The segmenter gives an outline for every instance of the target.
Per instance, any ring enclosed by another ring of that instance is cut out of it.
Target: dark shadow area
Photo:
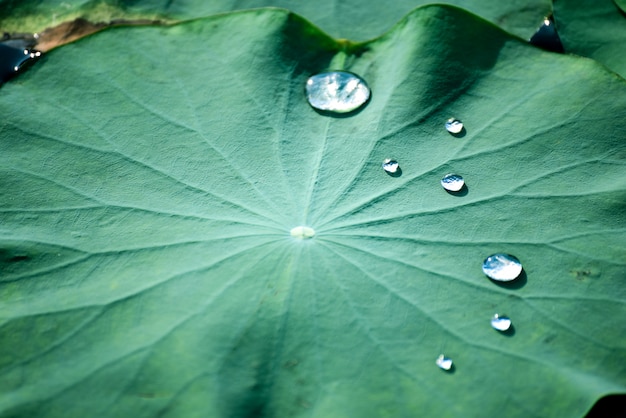
[[[467,132],[465,128],[466,127],[463,127],[460,132],[456,133],[450,132],[448,131],[452,136],[458,138],[462,138],[466,136]]]
[[[24,70],[31,65],[40,57],[41,53],[37,51],[16,47],[10,46],[4,43],[0,43],[0,85]]]
[[[444,191],[445,189],[447,193],[453,196],[462,197],[467,195],[469,191],[469,190],[466,184],[464,184],[462,188],[458,191],[451,191],[444,188]]]
[[[503,288],[510,290],[516,290],[521,288],[526,285],[527,281],[527,277],[526,273],[523,268],[519,276],[515,279],[511,281],[499,281],[490,279],[493,283]]]
[[[25,55],[23,49],[16,48],[2,44],[0,44],[0,83],[2,83],[13,77],[16,73],[15,67],[19,67],[19,66],[24,60]]]
[[[456,367],[454,363],[450,366],[452,367],[448,370],[442,370],[445,372],[449,374],[454,374],[456,371]]]
[[[556,30],[553,18],[551,17],[546,18],[544,23],[530,39],[530,43],[538,47],[551,52],[563,53],[564,49]]]
[[[626,417],[626,394],[612,394],[600,398],[585,416],[585,418],[622,418]]]
[[[9,264],[10,263],[14,263],[17,262],[26,261],[30,259],[30,257],[26,255],[18,255],[8,259]]]
[[[395,178],[395,177],[399,177],[402,176],[402,171],[401,167],[398,167],[396,171],[397,172],[389,172],[385,170],[385,171],[387,174],[388,175]]]

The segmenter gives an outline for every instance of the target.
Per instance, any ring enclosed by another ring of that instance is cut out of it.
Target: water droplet
[[[16,48],[4,44],[0,44],[0,84],[6,81],[12,77],[29,62],[33,61],[41,56],[41,52],[20,48]]]
[[[313,238],[315,234],[315,230],[312,228],[305,226],[298,226],[291,229],[290,234],[292,237],[300,239],[308,239]]]
[[[446,130],[452,134],[456,134],[460,133],[463,129],[464,125],[463,124],[460,120],[453,118],[451,118],[446,121],[445,126]]]
[[[445,356],[444,354],[440,354],[436,361],[436,365],[443,370],[449,371],[452,367],[453,363],[451,359],[446,357]]]
[[[306,87],[306,93],[309,103],[316,109],[339,114],[352,112],[358,109],[368,101],[370,96],[370,90],[365,81],[356,75],[348,72],[341,71],[323,72],[322,73],[312,76],[307,80]]]
[[[520,261],[515,257],[511,255],[502,253],[498,253],[490,256],[485,259],[482,267],[483,271],[490,279],[498,281],[511,281],[517,278],[522,273],[522,266]]]
[[[399,166],[398,162],[392,159],[385,159],[382,164],[382,168],[388,173],[389,173],[393,174],[397,172],[399,168]]]
[[[458,192],[463,188],[464,184],[464,180],[462,176],[455,174],[446,174],[441,180],[441,184],[444,189],[448,191],[454,192]]]
[[[495,314],[492,318],[491,321],[491,326],[495,329],[502,332],[506,331],[510,328],[511,324],[511,319],[504,315]]]

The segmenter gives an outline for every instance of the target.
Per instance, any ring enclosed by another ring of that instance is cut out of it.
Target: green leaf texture
[[[25,74],[0,88],[0,302],[0,417],[581,417],[601,395],[626,391],[624,196],[624,148],[626,100],[626,83],[593,61],[541,51],[452,6],[418,8],[381,39],[365,44],[338,43],[292,13],[271,9],[230,14],[167,27],[114,28],[51,52]],[[303,88],[308,77],[330,67],[360,74],[372,88],[371,102],[359,113],[338,119],[317,113],[306,102]],[[513,254],[524,263],[524,275],[509,286],[492,282],[480,271],[483,258],[498,251]],[[460,196],[444,192],[438,181],[450,171],[464,176],[468,187]],[[511,316],[515,331],[500,335],[488,323],[494,312]],[[453,137],[442,126],[450,116],[464,120],[465,135]],[[298,241],[289,231],[300,224],[315,228],[315,238]],[[390,177],[380,167],[384,158],[398,159],[402,176]],[[453,359],[456,368],[446,373],[434,364],[441,352]]]
[[[134,19],[141,18],[170,20],[195,18],[229,11],[269,6],[286,8],[304,16],[335,37],[361,41],[379,36],[415,7],[431,3],[427,0],[398,0],[390,2],[381,2],[365,0],[320,0],[315,2],[298,0],[224,0],[220,1],[188,0],[43,0],[0,0],[0,29],[9,32],[41,31],[47,27],[80,17],[96,22],[118,19]],[[440,2],[465,8],[528,40],[541,24],[543,17],[551,13],[551,0],[448,0]]]
[[[626,13],[618,7],[619,3],[608,0],[595,1],[591,0],[559,0],[554,3],[554,15],[559,35],[566,51],[572,53],[592,58],[602,63],[623,77],[626,77],[626,55],[624,51],[626,43]]]

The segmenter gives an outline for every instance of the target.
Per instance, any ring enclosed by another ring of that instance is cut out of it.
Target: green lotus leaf
[[[321,0],[316,2],[293,0],[254,0],[209,2],[200,0],[90,0],[66,0],[28,1],[0,0],[0,29],[9,32],[39,31],[62,22],[80,17],[96,22],[106,22],[117,19],[159,19],[170,20],[194,18],[236,10],[269,6],[286,8],[304,16],[333,36],[361,41],[379,36],[415,7],[431,3],[426,0],[399,0],[391,2],[379,2],[363,0]],[[449,0],[441,2],[465,8],[519,36],[528,39],[540,25],[544,16],[551,13],[551,0]]]
[[[596,1],[592,0],[559,0],[554,3],[554,15],[559,35],[566,51],[583,56],[592,58],[602,63],[623,77],[626,77],[626,56],[623,52],[626,41],[626,15],[622,9],[618,8],[619,2],[615,3],[611,0]]]
[[[433,6],[416,9],[379,40],[361,44],[335,41],[295,14],[276,9],[259,9],[191,21],[170,27],[117,27],[55,50],[0,89],[0,330],[0,417],[480,417],[581,417],[600,396],[626,391],[626,343],[622,333],[625,314],[624,145],[626,100],[626,82],[591,60],[545,52],[514,38],[482,19],[454,7]],[[330,68],[351,71],[366,80],[373,94],[363,109],[342,118],[316,112],[307,102],[303,89],[309,76]],[[501,252],[515,255],[525,267],[521,277],[507,284],[489,280],[480,269],[485,256]],[[466,190],[452,195],[441,188],[440,179],[451,171],[465,177]],[[502,334],[489,325],[494,313],[509,315],[514,328]],[[461,118],[466,129],[454,137],[443,128],[448,117]],[[386,157],[398,160],[402,175],[389,176],[380,165]],[[434,363],[441,353],[452,359],[455,367],[445,372]]]
[[[47,28],[78,18],[84,18],[96,22],[107,22],[114,19],[134,19],[143,17],[150,18],[156,18],[158,11],[154,10],[144,16],[135,13],[127,8],[127,1],[103,0],[40,0],[36,1],[30,0],[0,0],[0,29],[4,32],[29,33],[40,32]]]

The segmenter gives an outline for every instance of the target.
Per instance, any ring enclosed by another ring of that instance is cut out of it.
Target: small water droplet
[[[445,190],[453,192],[457,192],[461,190],[465,184],[462,176],[455,174],[446,174],[441,180],[441,185]]]
[[[461,132],[462,131],[464,126],[462,121],[459,120],[454,118],[451,118],[446,121],[445,126],[446,130],[451,133],[453,134],[457,134]]]
[[[314,237],[315,235],[315,231],[313,228],[306,226],[298,226],[291,229],[290,234],[292,237],[300,239],[309,239]]]
[[[32,51],[28,49],[16,48],[4,44],[0,44],[0,84],[5,82],[16,74],[21,69],[26,66],[26,64],[33,61],[41,56],[41,53],[37,51]]]
[[[444,354],[440,354],[436,361],[436,365],[443,370],[449,371],[452,367],[453,363],[451,359],[446,357],[445,356]]]
[[[511,281],[517,278],[522,273],[522,264],[517,258],[511,255],[502,253],[498,253],[490,256],[485,259],[482,267],[483,271],[490,279],[498,281]]]
[[[341,71],[323,72],[322,73],[312,76],[307,80],[306,87],[306,96],[311,106],[319,110],[340,114],[352,112],[360,108],[369,100],[370,94],[370,90],[365,81],[356,75],[348,72]]]
[[[388,173],[389,173],[393,174],[397,172],[399,168],[399,166],[398,162],[392,159],[385,159],[382,164],[382,168]]]
[[[511,322],[510,318],[504,315],[495,314],[492,318],[491,321],[491,326],[495,329],[502,332],[507,331],[510,327],[511,326]]]

